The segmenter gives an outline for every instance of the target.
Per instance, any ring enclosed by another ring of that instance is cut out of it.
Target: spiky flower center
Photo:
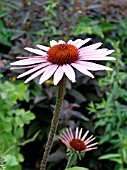
[[[58,64],[60,65],[72,63],[76,60],[78,59],[78,50],[74,45],[68,44],[59,44],[57,45],[56,45],[50,48],[47,53],[47,60],[52,63],[54,64]]]
[[[75,138],[70,141],[70,145],[77,153],[77,151],[80,152],[85,150],[86,148],[86,146],[84,142],[80,139],[77,139]]]

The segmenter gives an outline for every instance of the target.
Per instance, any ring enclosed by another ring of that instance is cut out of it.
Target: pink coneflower
[[[99,42],[95,44],[84,47],[80,47],[83,45],[87,43],[90,39],[91,38],[88,38],[84,40],[78,39],[74,41],[70,40],[66,43],[60,39],[57,43],[55,40],[50,41],[50,46],[52,47],[47,47],[42,45],[38,45],[36,46],[42,50],[26,47],[25,50],[37,54],[37,56],[20,57],[16,57],[22,60],[20,60],[12,63],[10,64],[14,66],[18,66],[18,67],[14,67],[10,69],[29,69],[29,70],[19,75],[17,78],[20,78],[25,76],[30,75],[26,80],[25,83],[26,83],[41,75],[40,79],[39,84],[41,84],[48,79],[53,76],[53,79],[54,85],[57,85],[62,78],[64,74],[73,82],[75,82],[75,72],[74,70],[76,69],[82,73],[92,78],[94,78],[93,74],[87,70],[95,71],[100,70],[112,70],[111,68],[96,64],[92,62],[88,62],[88,60],[116,60],[114,59],[116,58],[107,56],[108,55],[115,51],[113,50],[109,50],[105,48],[101,49],[96,49],[98,48],[103,44]]]
[[[92,150],[98,148],[93,146],[97,145],[97,141],[96,143],[89,144],[96,138],[92,136],[94,135],[89,136],[91,137],[86,138],[87,134],[88,136],[89,131],[87,131],[82,137],[82,127],[79,132],[79,130],[78,126],[76,129],[75,136],[73,134],[71,128],[67,129],[65,129],[67,130],[62,132],[64,133],[60,134],[60,137],[59,137],[64,144],[69,148],[75,152],[78,153],[80,153]]]

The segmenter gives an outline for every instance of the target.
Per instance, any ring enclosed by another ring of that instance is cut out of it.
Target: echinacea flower
[[[36,56],[20,57],[16,57],[22,60],[20,60],[12,63],[10,64],[14,66],[19,66],[17,67],[13,67],[10,69],[29,69],[29,70],[19,75],[17,78],[20,78],[25,76],[30,75],[26,80],[25,83],[29,82],[30,81],[39,76],[41,76],[40,79],[39,84],[41,84],[48,79],[53,76],[53,79],[54,85],[57,85],[62,78],[64,74],[73,82],[75,82],[75,69],[76,69],[82,73],[94,79],[94,75],[88,70],[94,71],[101,70],[112,70],[111,68],[98,64],[96,64],[92,62],[87,62],[90,60],[103,60],[101,61],[110,60],[116,60],[114,59],[116,58],[107,56],[108,55],[115,51],[113,50],[109,50],[105,48],[99,49],[98,48],[103,44],[99,42],[95,44],[84,47],[81,47],[85,44],[89,41],[90,41],[90,37],[84,40],[78,39],[74,41],[70,40],[66,43],[60,39],[57,43],[55,40],[50,41],[50,47],[45,46],[41,45],[36,45],[36,46],[41,49],[35,49],[27,47],[24,49],[35,54],[37,54]]]
[[[94,138],[92,134],[90,137],[86,138],[89,132],[88,130],[82,137],[82,130],[83,130],[81,127],[80,132],[78,126],[76,129],[75,136],[73,135],[72,130],[70,127],[68,130],[68,128],[60,134],[60,137],[59,137],[61,140],[67,147],[68,148],[72,150],[77,153],[81,153],[95,149],[97,149],[96,144],[97,146],[97,141],[96,143],[92,143],[91,145],[91,142],[95,140],[95,136]]]

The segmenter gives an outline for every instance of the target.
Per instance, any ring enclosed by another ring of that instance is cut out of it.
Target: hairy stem
[[[54,112],[52,121],[50,130],[47,143],[45,149],[45,150],[42,161],[41,160],[40,170],[44,170],[46,169],[46,165],[48,160],[49,154],[53,144],[54,135],[55,135],[57,129],[59,118],[60,113],[64,97],[66,86],[66,78],[65,75],[61,81],[60,80],[58,87],[59,85],[58,94],[56,100],[56,104]]]

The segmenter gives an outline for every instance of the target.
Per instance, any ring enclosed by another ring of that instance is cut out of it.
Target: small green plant
[[[102,145],[107,142],[110,146],[106,149],[104,154],[99,158],[100,160],[105,159],[115,162],[115,165],[114,170],[124,170],[127,165],[127,120],[127,107],[125,103],[127,102],[127,90],[125,87],[124,89],[124,84],[127,78],[127,74],[124,71],[124,63],[121,59],[122,53],[119,47],[120,43],[117,41],[118,42],[112,41],[110,40],[111,43],[115,50],[116,54],[115,70],[112,72],[114,73],[108,72],[106,77],[99,80],[99,86],[102,92],[106,91],[105,92],[106,97],[105,98],[103,97],[100,103],[97,103],[91,102],[88,109],[90,113],[94,113],[97,115],[98,119],[95,125],[95,129],[103,127],[104,131],[104,135],[100,137],[100,145]]]
[[[20,152],[20,145],[23,145],[23,142],[21,140],[24,136],[24,126],[25,124],[29,124],[31,120],[33,120],[35,117],[33,113],[29,111],[25,111],[24,109],[20,108],[19,109],[18,101],[26,100],[27,102],[29,99],[28,90],[27,86],[23,83],[13,84],[8,81],[4,81],[6,82],[0,82],[0,130],[0,152],[5,160],[6,164],[6,170],[20,170],[22,169],[20,163],[24,160],[23,156]]]

